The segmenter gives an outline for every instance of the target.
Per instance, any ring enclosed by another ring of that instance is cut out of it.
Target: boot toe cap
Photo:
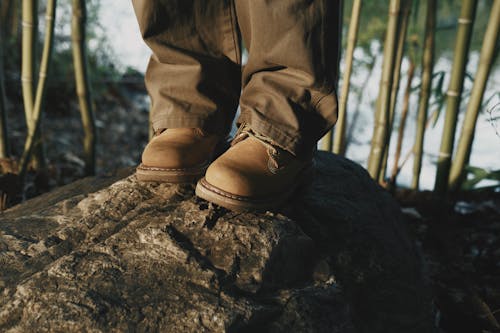
[[[261,181],[257,175],[253,175],[246,170],[238,167],[238,165],[230,165],[226,163],[213,163],[208,169],[205,176],[206,181],[213,186],[214,186],[225,192],[244,197],[251,197],[260,192],[261,189],[259,185]]]

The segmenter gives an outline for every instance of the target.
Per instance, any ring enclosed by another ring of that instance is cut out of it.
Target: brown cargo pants
[[[252,129],[272,139],[279,146],[300,157],[310,153],[318,141],[336,122],[337,114],[336,83],[338,74],[340,17],[340,0],[132,0],[143,38],[153,52],[146,74],[146,85],[152,100],[152,125],[154,129],[182,127],[199,127],[211,132],[227,135],[239,103],[241,107],[241,114],[237,122],[249,124]],[[248,61],[245,66],[241,66],[241,40],[248,50]]]

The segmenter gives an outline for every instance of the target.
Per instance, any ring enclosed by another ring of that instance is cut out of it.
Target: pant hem
[[[242,112],[237,122],[239,125],[244,123],[249,125],[252,130],[269,138],[279,147],[289,152],[300,159],[310,159],[314,151],[314,147],[308,147],[307,143],[304,141],[300,134],[291,134],[284,131],[258,116],[254,117],[250,112]]]
[[[205,118],[199,117],[184,117],[160,117],[152,120],[151,125],[154,131],[159,129],[170,128],[200,128],[205,131],[210,133],[217,134],[223,136],[227,135],[230,129],[226,127],[225,121],[221,120],[220,117]]]

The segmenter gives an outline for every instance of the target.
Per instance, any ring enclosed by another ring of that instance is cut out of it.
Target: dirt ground
[[[436,199],[430,192],[420,192],[398,191],[396,195],[410,223],[411,229],[422,251],[434,296],[436,311],[436,321],[443,332],[500,332],[499,322],[500,318],[500,193],[484,192],[476,192],[464,193],[444,201]]]
[[[429,282],[434,294],[435,321],[442,332],[500,332],[500,193],[476,191],[462,194],[446,200],[437,199],[429,192],[414,192],[399,190],[395,194],[409,220],[411,229],[422,251],[429,277]],[[148,140],[148,103],[141,77],[124,78],[126,83],[110,85],[95,104],[96,121],[98,132],[97,161],[97,174],[113,173],[122,168],[137,165],[143,148]],[[48,164],[46,171],[40,174],[30,173],[23,195],[10,195],[4,205],[8,206],[83,177],[82,141],[83,135],[77,104],[74,99],[54,95],[48,102],[43,121],[43,136]],[[26,131],[21,105],[21,96],[11,93],[8,106],[9,114],[8,124],[13,156],[20,156]],[[9,192],[9,179],[0,177],[0,191]]]

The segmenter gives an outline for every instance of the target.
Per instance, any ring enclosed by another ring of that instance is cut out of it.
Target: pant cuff
[[[230,122],[228,125],[228,120],[224,119],[220,116],[215,116],[206,118],[193,116],[194,117],[188,117],[184,116],[180,117],[164,117],[156,117],[151,120],[151,125],[154,131],[161,129],[168,128],[200,128],[206,132],[216,134],[224,136],[228,135],[230,128]]]
[[[248,124],[252,130],[269,138],[279,147],[289,152],[299,159],[307,160],[311,158],[316,146],[316,141],[312,142],[307,142],[299,133],[288,133],[272,124],[267,120],[261,118],[259,114],[247,111],[248,112],[243,111],[238,119],[237,124]]]

